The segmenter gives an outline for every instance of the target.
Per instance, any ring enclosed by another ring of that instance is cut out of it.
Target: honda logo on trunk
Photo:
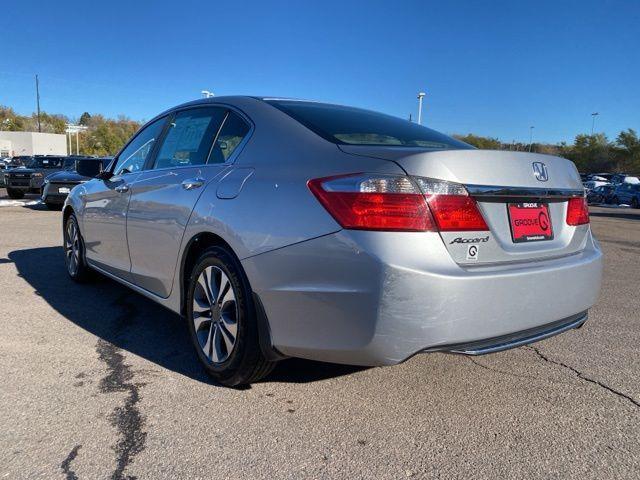
[[[548,174],[547,169],[545,164],[541,162],[533,162],[532,166],[533,168],[534,176],[540,181],[547,181],[548,179]]]

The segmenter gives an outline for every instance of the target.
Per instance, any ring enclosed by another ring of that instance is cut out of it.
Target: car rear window
[[[471,149],[470,145],[428,128],[409,121],[381,113],[353,107],[305,101],[274,99],[263,99],[268,103],[282,111],[327,140],[337,144],[380,146],[397,146],[439,150],[448,149]]]
[[[46,158],[34,158],[29,165],[30,169],[31,168],[57,169],[62,168],[64,161],[61,157],[48,157]]]

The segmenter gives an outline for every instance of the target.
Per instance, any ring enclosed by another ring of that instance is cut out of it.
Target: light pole
[[[532,138],[534,126],[530,126],[530,134],[529,147],[528,151],[531,152],[532,148]]]
[[[39,82],[38,75],[35,75],[36,94],[37,108],[37,116],[38,132],[41,132],[40,110],[40,101],[39,86]]]
[[[422,113],[423,99],[426,95],[426,93],[422,92],[420,92],[417,97],[419,101],[418,116],[418,124],[421,125],[422,117]]]
[[[591,132],[591,136],[593,136],[594,132],[595,121],[596,117],[600,114],[597,112],[595,112],[591,114],[592,118],[592,125]]]
[[[215,96],[213,92],[206,90],[202,90],[201,93],[202,94],[204,98],[210,98]]]

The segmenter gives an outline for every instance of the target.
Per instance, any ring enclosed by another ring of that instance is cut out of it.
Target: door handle
[[[120,193],[124,193],[128,191],[129,189],[129,185],[125,184],[121,184],[123,185],[117,185],[119,186],[115,187],[115,191],[119,192]]]
[[[201,178],[197,177],[198,178],[187,179],[181,182],[181,184],[184,189],[189,190],[199,188],[203,186],[205,182],[205,180]]]

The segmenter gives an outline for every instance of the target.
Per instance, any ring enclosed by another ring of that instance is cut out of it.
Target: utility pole
[[[532,137],[534,126],[530,126],[530,134],[529,147],[528,151],[531,152],[532,150]]]
[[[426,95],[426,93],[422,92],[420,92],[417,97],[419,101],[418,116],[418,124],[421,125],[422,121],[422,111],[423,99]]]
[[[39,81],[37,73],[35,76],[36,91],[37,109],[37,114],[38,132],[41,132],[40,110],[40,102],[39,85]]]
[[[591,114],[592,118],[592,122],[591,135],[592,137],[594,134],[594,129],[596,116],[600,115],[599,114],[598,112],[595,112]]]

